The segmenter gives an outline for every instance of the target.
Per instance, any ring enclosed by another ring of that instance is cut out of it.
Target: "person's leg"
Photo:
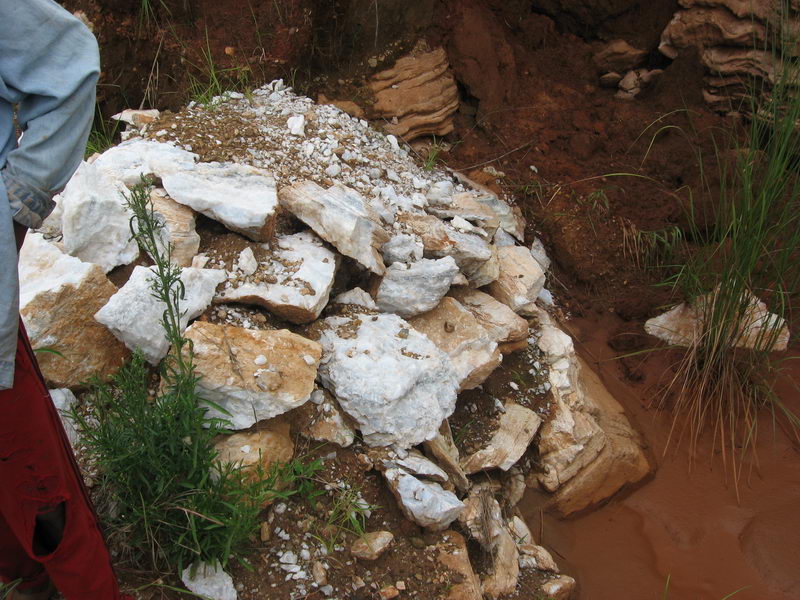
[[[8,526],[29,557],[41,563],[66,600],[118,600],[120,596],[115,575],[89,499],[84,487],[67,438],[40,374],[22,324],[20,326],[14,389],[0,392],[0,482],[0,510]]]

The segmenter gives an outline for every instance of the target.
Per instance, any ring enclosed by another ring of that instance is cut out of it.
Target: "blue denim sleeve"
[[[51,0],[0,0],[0,97],[17,105],[17,122],[23,134],[18,147],[8,152],[2,174],[13,219],[27,227],[37,227],[53,208],[52,197],[64,187],[82,159],[95,108],[95,91],[99,70],[99,55],[95,38],[85,25]]]
[[[17,256],[12,220],[29,227],[37,227],[52,209],[52,196],[64,187],[82,158],[94,111],[96,82],[99,72],[99,60],[96,39],[85,26],[52,0],[0,0],[0,389],[12,388],[17,333],[19,288],[17,274]],[[17,124],[24,135],[17,141],[12,120],[12,106],[16,106]]]

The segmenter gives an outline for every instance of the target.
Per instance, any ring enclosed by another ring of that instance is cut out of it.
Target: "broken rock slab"
[[[95,319],[106,327],[131,350],[139,349],[151,364],[157,365],[169,350],[169,343],[161,323],[161,318],[166,307],[164,303],[152,295],[152,286],[157,274],[150,268],[136,266],[127,283],[110,298],[108,302],[95,314]],[[189,321],[199,316],[210,304],[216,288],[225,278],[225,272],[220,270],[189,268],[182,269],[180,278],[184,288],[185,295],[179,306],[183,314],[180,320],[181,327],[185,328]]]
[[[436,437],[424,442],[424,447],[427,454],[435,459],[437,463],[447,474],[449,479],[455,486],[458,491],[462,493],[466,492],[470,485],[470,483],[463,470],[460,463],[458,450],[454,442],[448,420],[444,420]]]
[[[323,348],[324,354],[319,373],[320,382],[335,395],[341,406],[358,424],[366,442],[371,446],[394,445],[404,448],[416,445],[435,436],[443,420],[453,412],[458,388],[458,376],[448,356],[424,335],[414,330],[408,322],[393,314],[357,314],[348,316],[335,316],[324,319],[319,341]]]
[[[323,239],[330,243],[343,254],[352,258],[377,275],[383,275],[385,266],[379,250],[389,239],[389,236],[380,225],[380,220],[367,200],[360,194],[351,188],[338,184],[326,190],[312,181],[305,181],[280,189],[280,204],[305,223]]]
[[[459,217],[480,228],[487,234],[488,238],[493,238],[500,225],[500,218],[496,211],[484,202],[480,202],[476,199],[482,194],[475,191],[456,193],[449,198],[439,200],[437,204],[430,205],[426,210],[441,219],[452,219]]]
[[[445,490],[437,483],[420,480],[402,469],[395,468],[385,470],[384,475],[392,492],[396,498],[401,511],[411,520],[422,526],[434,531],[444,530],[459,516],[464,509],[464,504],[451,492]]]
[[[195,366],[198,377],[197,392],[200,398],[217,404],[230,414],[223,414],[214,408],[209,409],[209,415],[228,421],[232,430],[244,429],[259,421],[275,417],[301,405],[309,399],[314,389],[314,382],[322,351],[319,344],[285,330],[255,330],[197,321],[185,331],[185,335],[193,344]]]
[[[448,477],[447,473],[433,462],[428,459],[417,450],[412,449],[402,459],[398,456],[393,457],[393,453],[389,453],[389,458],[382,459],[382,463],[385,468],[400,468],[412,475],[419,478],[444,483],[448,481]]]
[[[637,66],[644,60],[648,53],[646,50],[637,49],[624,40],[620,39],[616,39],[605,44],[593,57],[593,61],[601,73],[606,73],[615,71],[622,72],[632,69]]]
[[[481,471],[496,468],[507,471],[518,461],[527,449],[542,422],[541,418],[531,410],[514,403],[508,403],[505,407],[505,411],[501,416],[498,428],[486,446],[463,460],[462,467],[467,474],[471,474]]]
[[[516,313],[527,316],[536,314],[535,303],[545,283],[545,275],[540,265],[533,257],[527,248],[516,247],[502,247],[497,249],[500,269],[499,277],[489,285],[488,290],[493,297],[509,307]]]
[[[419,47],[409,55],[398,59],[392,68],[373,75],[369,85],[376,99],[372,111],[375,117],[387,121],[384,128],[388,133],[411,140],[424,135],[445,135],[453,130],[452,116],[459,107],[458,90],[453,76],[450,72],[446,52],[440,47],[430,51]]]
[[[441,350],[447,353],[459,377],[460,386],[459,390],[471,389],[481,384],[502,363],[502,356],[496,342],[492,340],[486,330],[469,311],[454,298],[446,297],[432,310],[416,317],[409,321],[414,328],[427,336]]]
[[[107,328],[93,319],[94,314],[107,303],[117,290],[98,265],[87,263],[66,254],[34,231],[27,235],[19,257],[20,310],[33,348],[49,348],[58,352],[42,352],[36,356],[46,381],[53,387],[79,387],[93,377],[105,380],[115,373],[128,357],[128,351]]]
[[[218,437],[213,446],[219,454],[218,461],[235,464],[250,472],[252,477],[256,477],[260,471],[265,477],[269,472],[270,468],[273,464],[280,464],[290,462],[294,454],[294,444],[292,439],[288,420],[279,417],[258,424],[254,431],[237,433]]]
[[[349,447],[355,440],[355,430],[349,418],[341,409],[332,394],[326,390],[316,389],[311,395],[310,400],[292,412],[295,426],[299,434],[309,439],[316,441],[333,443],[341,447]]]
[[[268,260],[257,261],[254,257],[248,267],[240,257],[237,270],[215,300],[221,302],[236,302],[261,306],[280,317],[297,324],[312,322],[318,317],[328,302],[337,267],[337,256],[323,245],[322,241],[313,232],[307,231],[296,234],[277,237]]]
[[[191,592],[200,597],[212,600],[237,600],[238,596],[231,577],[219,564],[201,563],[199,565],[187,567],[181,574],[181,580]],[[193,568],[197,568],[193,576]]]
[[[162,188],[155,188],[151,191],[150,198],[155,216],[164,226],[157,241],[161,253],[165,256],[167,248],[171,248],[170,259],[177,265],[183,267],[191,266],[193,258],[197,255],[200,242],[200,237],[195,230],[196,218],[193,210],[172,200]]]
[[[169,196],[179,203],[186,205],[212,219],[220,222],[229,229],[256,241],[270,241],[274,233],[278,205],[275,182],[272,176],[264,170],[236,163],[199,163],[162,176],[162,184]]]
[[[550,598],[553,600],[568,600],[571,598],[577,582],[571,577],[564,575],[560,575],[542,584],[541,590]]]
[[[142,177],[154,176],[159,179],[169,174],[183,170],[192,170],[198,155],[187,151],[172,144],[141,139],[137,138],[123,142],[109,149],[94,160],[93,165],[124,185],[131,187],[141,183]]]
[[[695,48],[701,53],[706,47],[719,46],[741,46],[749,48],[762,47],[767,38],[766,24],[757,20],[738,18],[726,8],[704,8],[698,7],[677,12],[662,33],[659,51],[666,56],[673,59],[677,58],[680,51],[689,48]]]
[[[460,272],[454,259],[449,256],[438,260],[422,259],[409,265],[402,263],[394,263],[386,271],[377,290],[375,298],[377,305],[381,311],[395,313],[406,319],[434,309],[450,288],[455,277]]]
[[[733,345],[738,348],[755,349],[770,351],[783,351],[787,349],[790,333],[786,321],[776,314],[769,312],[765,303],[747,291],[743,303],[741,322]],[[645,324],[646,332],[670,344],[680,346],[692,346],[701,338],[706,328],[704,323],[706,313],[712,309],[705,307],[713,301],[714,293],[699,297],[691,304],[682,303],[659,316],[648,320]]]
[[[125,206],[127,191],[123,185],[110,177],[96,166],[82,162],[61,195],[62,224],[63,242],[65,252],[86,262],[97,264],[107,273],[116,266],[129,264],[138,257],[139,249],[135,240],[131,240],[130,221],[132,214]]]

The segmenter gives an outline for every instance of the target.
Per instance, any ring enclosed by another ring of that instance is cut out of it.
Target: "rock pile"
[[[137,259],[137,250],[128,246],[125,194],[144,175],[156,180],[157,217],[166,223],[164,243],[174,244],[173,260],[183,265],[185,336],[193,341],[199,397],[225,409],[231,430],[255,429],[231,437],[219,451],[231,460],[287,459],[288,424],[305,437],[359,449],[384,477],[404,516],[432,532],[442,532],[457,520],[497,561],[479,584],[460,541],[460,560],[451,559],[465,597],[500,597],[514,591],[522,569],[538,569],[556,591],[571,585],[567,577],[558,579],[547,551],[515,535],[521,523],[509,518],[524,489],[522,463],[528,464],[528,483],[549,491],[558,510],[566,515],[598,502],[646,474],[650,466],[621,409],[598,382],[588,380],[569,339],[539,304],[548,261],[540,246],[522,247],[524,224],[504,199],[440,170],[422,170],[392,135],[386,136],[332,106],[317,106],[277,81],[246,97],[233,93],[217,99],[212,110],[197,106],[144,123],[128,140],[81,167],[59,200],[59,214],[47,223],[47,234],[62,233],[61,242],[30,235],[21,254],[23,309],[36,343],[60,350],[80,347],[82,374],[106,376],[121,364],[127,349],[140,349],[154,365],[169,351],[158,321],[164,306],[150,292],[151,273],[143,256],[118,291],[104,273]],[[540,412],[519,402],[495,400],[499,417],[489,432],[469,453],[460,454],[447,422],[460,402],[459,393],[480,386],[508,353],[535,347],[546,364],[527,367],[548,374],[539,391],[549,399]],[[220,597],[232,597],[230,581],[216,582],[217,570],[208,566],[186,585],[201,594],[221,585]],[[364,536],[352,553],[369,561],[392,542],[392,531]],[[328,590],[321,572],[312,584],[302,582],[314,571],[282,557],[277,563],[294,581]],[[80,382],[45,364],[45,376],[60,387],[75,387]],[[483,471],[505,472],[513,490],[486,484]],[[198,237],[194,224],[202,221],[215,235]],[[452,531],[441,539],[462,539]],[[537,465],[523,456],[541,456]],[[357,429],[363,442],[353,443]]]

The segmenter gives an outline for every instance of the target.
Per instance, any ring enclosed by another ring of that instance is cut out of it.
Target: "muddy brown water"
[[[710,443],[702,443],[690,470],[689,452],[685,444],[663,453],[672,421],[670,415],[652,410],[645,390],[624,382],[604,340],[615,318],[609,317],[600,320],[578,320],[568,323],[579,353],[590,362],[611,392],[620,401],[650,446],[657,468],[651,480],[594,511],[574,519],[560,520],[538,510],[541,500],[531,491],[520,505],[535,536],[542,535],[544,545],[553,551],[563,570],[579,580],[579,600],[720,600],[741,589],[731,597],[737,600],[800,600],[800,454],[785,431],[775,427],[769,414],[763,414],[759,424],[758,463],[747,481],[740,484],[740,500],[718,457],[712,461]],[[787,377],[780,382],[781,396],[796,412],[800,412],[800,396]],[[794,381],[800,381],[800,368],[792,366]],[[669,595],[664,593],[669,577]]]

